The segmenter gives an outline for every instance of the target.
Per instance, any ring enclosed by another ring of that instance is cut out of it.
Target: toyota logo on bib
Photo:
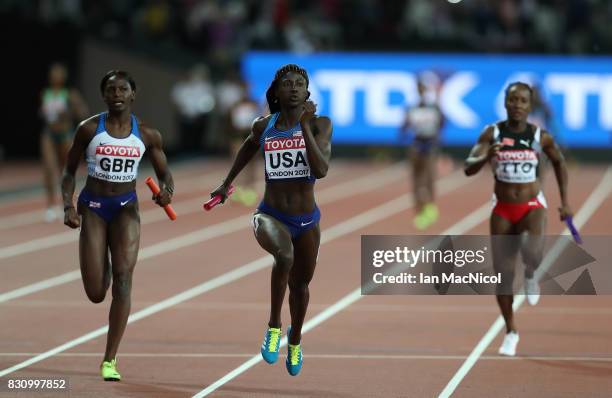
[[[306,155],[306,148],[304,139],[301,135],[288,138],[275,138],[264,141],[264,151],[266,172],[269,179],[277,179],[307,177],[311,175]]]

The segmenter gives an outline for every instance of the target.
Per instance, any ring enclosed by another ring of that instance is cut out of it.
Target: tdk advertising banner
[[[447,122],[441,139],[446,146],[471,146],[485,126],[506,117],[503,105],[504,90],[509,82],[522,81],[538,85],[552,112],[552,120],[545,124],[541,118],[533,119],[551,131],[562,145],[570,147],[612,147],[612,57],[510,56],[417,54],[331,53],[304,55],[274,52],[249,52],[243,58],[243,72],[256,99],[265,100],[265,92],[277,69],[286,63],[297,63],[309,72],[311,97],[318,105],[318,114],[330,116],[334,124],[333,142],[340,144],[391,145],[401,144],[398,128],[403,121],[405,109],[419,101],[416,86],[417,78],[427,71],[432,71],[441,79],[437,91],[438,102]]]

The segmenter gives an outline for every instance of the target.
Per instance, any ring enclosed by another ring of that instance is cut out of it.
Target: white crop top
[[[88,145],[86,152],[86,159],[88,167],[88,175],[94,178],[111,182],[127,182],[134,181],[137,177],[138,167],[146,148],[139,131],[138,126],[138,122],[135,116],[131,114],[131,131],[130,135],[124,138],[117,138],[110,136],[106,130],[105,124],[107,113],[102,113],[99,117],[98,125],[96,133]]]

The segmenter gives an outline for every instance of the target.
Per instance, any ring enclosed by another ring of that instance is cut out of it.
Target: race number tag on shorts
[[[289,138],[273,137],[265,140],[264,145],[265,166],[268,179],[304,178],[310,176],[310,169],[307,159],[305,142],[301,132],[296,132]]]
[[[498,152],[496,162],[496,176],[498,180],[511,183],[525,183],[534,182],[536,179],[536,175],[538,160],[536,152],[532,150],[506,150]]]

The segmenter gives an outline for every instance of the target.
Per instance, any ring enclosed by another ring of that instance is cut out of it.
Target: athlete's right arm
[[[230,170],[220,186],[211,192],[211,197],[218,195],[222,196],[222,204],[227,197],[227,193],[232,182],[241,171],[249,162],[252,159],[259,149],[259,140],[268,122],[268,117],[258,117],[253,123],[250,134],[245,140],[239,149]]]
[[[488,126],[481,134],[477,142],[472,149],[464,164],[464,171],[467,176],[475,175],[491,158],[495,157],[502,146],[498,143],[492,145],[493,137],[493,126]]]
[[[80,123],[77,129],[72,145],[68,153],[65,170],[63,175],[61,187],[65,214],[64,219],[64,224],[72,228],[78,228],[81,224],[73,202],[73,198],[75,189],[75,175],[79,165],[80,160],[84,153],[95,132],[97,123],[91,118]]]

